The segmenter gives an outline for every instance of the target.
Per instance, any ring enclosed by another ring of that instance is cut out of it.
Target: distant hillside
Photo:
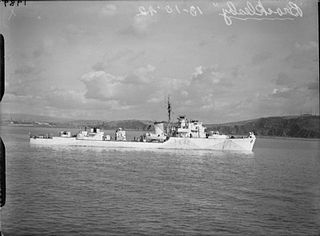
[[[239,134],[244,135],[251,131],[255,132],[256,135],[269,136],[295,137],[308,138],[320,138],[320,117],[311,115],[303,115],[301,116],[272,117],[255,119],[255,120],[242,121],[223,124],[210,124],[205,126],[210,130],[217,130],[220,132],[228,134]]]
[[[13,113],[15,114],[2,113],[1,115],[0,113],[0,117],[3,122],[12,120],[15,121],[22,122],[26,123],[27,122],[31,123],[36,121],[39,122],[64,122],[72,120],[70,119],[65,118],[48,116],[34,115],[27,114]]]
[[[125,129],[128,130],[152,130],[153,128],[153,123],[152,121],[132,120],[109,121],[89,120],[76,121],[78,120],[74,121],[59,123],[55,123],[55,126],[62,127],[71,127],[75,128],[92,127],[98,127],[105,130],[114,130],[120,127]]]
[[[41,126],[46,127],[74,128],[94,127],[98,127],[102,129],[108,130],[112,130],[121,127],[128,130],[144,130],[146,131],[153,130],[153,121],[143,120],[127,120],[113,121],[91,120],[73,120],[65,118],[54,117],[24,114],[1,114],[0,119],[1,117],[1,124],[6,125],[25,126],[25,125],[41,127]]]
[[[205,125],[209,131],[216,130],[225,134],[242,135],[246,135],[251,131],[255,132],[256,135],[265,136],[301,137],[302,138],[320,138],[320,117],[311,115],[302,115],[300,116],[293,116],[271,117],[262,118],[244,121],[234,122],[222,124],[207,124]],[[135,130],[150,131],[154,130],[153,121],[147,120],[128,120],[112,121],[90,120],[70,120],[62,118],[16,114],[11,115],[5,114],[6,115],[1,114],[2,125],[25,125],[41,127],[79,128],[90,127],[98,127],[105,130],[114,130],[121,127],[127,130]]]
[[[124,128],[125,129],[144,130],[146,131],[153,130],[153,122],[151,121],[132,120],[131,120],[123,120],[119,121],[115,121],[105,122],[101,126],[105,129],[116,129],[120,127]]]
[[[112,121],[90,120],[73,120],[75,121],[61,122],[57,122],[51,123],[54,127],[73,128],[95,127],[97,127],[106,130],[114,130],[120,127],[127,130],[142,130],[146,131],[153,130],[153,122],[151,121],[135,120],[128,120]]]

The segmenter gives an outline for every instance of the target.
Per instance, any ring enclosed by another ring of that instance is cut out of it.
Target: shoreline
[[[257,139],[261,138],[264,139],[293,139],[297,140],[295,139],[310,141],[310,140],[315,141],[320,141],[320,138],[310,138],[298,137],[282,136],[266,136],[256,135]]]
[[[289,139],[302,140],[311,141],[309,140],[316,141],[320,141],[320,138],[311,138],[299,137],[281,136],[268,136],[256,135],[257,139],[261,138],[264,139]],[[59,127],[41,126],[35,126],[27,125],[19,124],[21,125],[15,124],[17,125],[12,125],[0,124],[0,127],[23,127],[34,128],[59,129],[82,129],[78,127]],[[131,129],[126,129],[126,131],[127,131],[148,132],[147,130]],[[106,131],[112,131],[112,129],[106,129]],[[241,136],[241,134],[239,134],[235,136]],[[243,134],[242,135],[243,137]]]

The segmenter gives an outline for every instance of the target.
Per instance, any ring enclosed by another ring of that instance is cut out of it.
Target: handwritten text
[[[26,0],[2,0],[0,1],[4,3],[3,4],[5,7],[10,6],[19,6],[20,4],[24,4],[26,7]]]
[[[155,5],[143,6],[139,6],[137,16],[153,16],[157,14],[162,13],[180,15],[201,16],[207,13],[218,12],[218,15],[222,16],[225,22],[228,26],[232,25],[233,20],[278,20],[293,20],[298,17],[302,17],[303,13],[300,7],[295,3],[291,1],[288,1],[287,4],[282,7],[276,6],[272,8],[262,4],[262,0],[249,0],[245,2],[237,1],[235,2],[231,1],[227,1],[223,4],[214,2],[208,3],[208,5],[217,9],[211,12],[208,6],[204,7],[202,3],[202,5],[195,5],[187,6],[184,3],[182,7],[178,4]]]
[[[162,6],[159,5],[155,6],[151,6],[147,7],[141,6],[138,8],[139,14],[138,12],[137,16],[152,16],[161,12],[164,12],[170,14],[188,14],[192,16],[196,16],[204,14],[203,13],[203,12],[199,6],[193,6],[193,5],[189,7],[179,7],[179,5],[173,5],[175,6],[168,5]]]
[[[290,1],[288,3],[286,7],[273,9],[269,8],[265,8],[260,0],[258,0],[255,6],[247,0],[246,7],[238,9],[235,4],[230,1],[227,2],[227,8],[222,8],[222,13],[218,14],[223,16],[226,24],[231,26],[232,22],[232,19],[245,20],[250,20],[248,19],[255,20],[292,20],[296,17],[302,17],[303,13],[300,7],[296,4]]]

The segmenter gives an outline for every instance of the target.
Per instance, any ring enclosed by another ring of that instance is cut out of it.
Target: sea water
[[[118,150],[108,150],[101,148],[38,147],[29,145],[29,133],[56,133],[60,130],[28,127],[9,127],[1,126],[1,135],[6,145],[7,181],[7,203],[2,209],[2,229],[5,235],[318,235],[320,231],[320,140],[257,138],[256,144],[252,153],[191,151],[142,151],[122,149]],[[129,136],[140,135],[136,132],[129,132]]]

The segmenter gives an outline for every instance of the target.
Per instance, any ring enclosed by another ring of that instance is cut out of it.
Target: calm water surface
[[[319,154],[320,142],[316,140],[286,139],[258,139],[253,153],[186,151],[150,151],[106,150],[98,148],[55,148],[30,146],[27,133],[57,132],[53,129],[21,127],[2,127],[1,134],[6,146],[7,156],[7,203],[2,209],[2,229],[5,235],[320,235],[320,159]]]

